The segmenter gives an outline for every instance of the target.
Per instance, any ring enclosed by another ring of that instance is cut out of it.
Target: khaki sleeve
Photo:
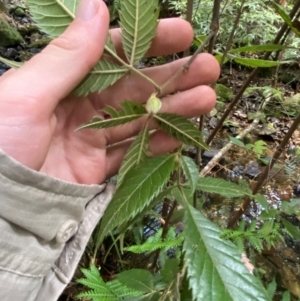
[[[96,225],[99,221],[113,195],[114,189],[111,185],[78,185],[51,178],[41,173],[28,169],[8,156],[0,150],[0,283],[0,301],[56,301],[65,287],[71,280],[91,234]]]

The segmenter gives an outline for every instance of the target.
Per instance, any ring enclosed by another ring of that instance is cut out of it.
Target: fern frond
[[[182,234],[181,234],[176,237],[176,235],[174,227],[171,227],[166,236],[165,240],[162,240],[161,237],[162,233],[162,229],[161,229],[154,235],[149,237],[144,244],[139,245],[135,245],[128,247],[124,248],[124,250],[139,254],[144,253],[152,252],[162,248],[165,252],[170,249],[178,246],[183,243],[184,238]]]
[[[118,301],[141,296],[143,292],[130,288],[123,284],[118,280],[113,280],[108,282],[104,282],[96,266],[91,264],[89,271],[88,269],[81,269],[85,277],[77,280],[77,282],[83,285],[90,290],[81,293],[76,296],[76,298],[87,298],[93,301]]]

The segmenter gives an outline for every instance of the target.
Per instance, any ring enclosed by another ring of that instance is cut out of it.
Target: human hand
[[[118,103],[125,100],[133,100],[145,103],[153,91],[153,86],[137,75],[126,76],[110,87],[98,94],[93,94],[86,97],[74,97],[69,94],[81,81],[101,56],[104,48],[108,28],[109,18],[107,8],[102,0],[83,0],[75,19],[61,36],[53,41],[40,53],[27,62],[18,70],[11,69],[0,78],[0,148],[27,167],[66,181],[83,184],[91,184],[100,183],[116,173],[130,143],[127,139],[136,135],[143,126],[143,122],[138,120],[122,126],[105,130],[86,129],[74,132],[77,127],[97,116],[103,116],[102,110],[107,104],[118,109]],[[176,79],[164,92],[162,111],[178,114],[188,117],[198,116],[210,111],[215,103],[215,93],[206,85],[216,81],[219,75],[219,65],[213,57],[207,54],[200,54],[196,59],[188,71]],[[159,22],[157,34],[147,55],[152,56],[164,55],[182,51],[190,46],[193,35],[192,29],[186,21],[178,19],[166,19]],[[145,73],[161,85],[184,64],[187,59],[181,59],[166,65],[144,69]],[[179,142],[174,140],[161,131],[157,131],[151,136],[150,145],[151,153],[155,155],[170,151],[178,146]],[[122,55],[121,36],[117,28],[110,32],[119,55]]]

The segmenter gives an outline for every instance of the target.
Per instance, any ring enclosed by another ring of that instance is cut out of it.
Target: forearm
[[[63,182],[26,168],[10,158],[0,151],[0,229],[1,233],[0,240],[0,300],[52,301],[56,300],[72,277],[90,236],[93,230],[103,213],[113,193],[113,187],[102,185],[79,185]]]

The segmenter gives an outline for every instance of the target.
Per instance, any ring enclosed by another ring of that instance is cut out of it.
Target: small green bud
[[[146,104],[146,108],[149,114],[154,113],[154,114],[158,112],[160,109],[162,105],[162,104],[159,98],[157,98],[155,94],[152,94],[148,100]]]

